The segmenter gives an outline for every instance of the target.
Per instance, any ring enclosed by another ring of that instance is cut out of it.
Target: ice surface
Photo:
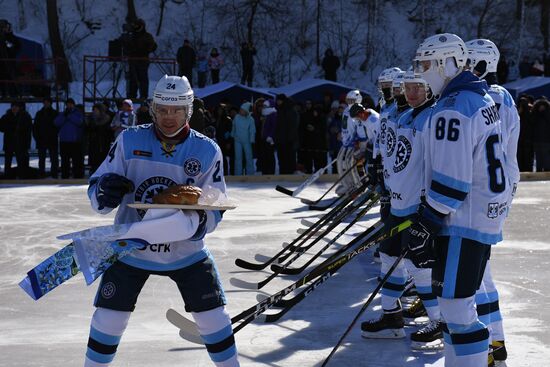
[[[113,215],[101,216],[93,212],[87,201],[85,186],[37,186],[1,187],[0,192],[0,227],[3,242],[0,250],[0,366],[12,367],[51,366],[82,366],[97,283],[87,288],[80,274],[37,302],[30,299],[17,285],[31,267],[67,243],[56,239],[60,234],[112,223]],[[505,241],[492,249],[493,274],[500,292],[509,359],[507,366],[546,366],[550,358],[549,312],[550,302],[548,280],[550,276],[550,182],[522,182],[505,230]],[[370,252],[357,258],[288,313],[276,324],[251,323],[235,335],[242,366],[319,366],[375,286],[378,265],[374,264]],[[226,212],[219,229],[207,237],[207,244],[216,259],[228,300],[228,311],[232,316],[256,303],[256,291],[237,289],[229,284],[230,276],[256,282],[265,279],[270,273],[245,271],[233,265],[236,256],[253,262],[255,253],[270,256],[281,250],[281,243],[295,237],[302,218],[315,219],[320,213],[306,210],[305,205],[274,190],[276,183],[291,188],[297,183],[273,182],[264,184],[229,184],[229,197],[240,204],[236,210]],[[183,304],[176,287],[169,279],[152,276],[143,290],[113,365],[139,367],[212,366],[205,349],[180,339],[176,329],[164,318],[165,311],[172,306],[183,313]],[[329,366],[443,366],[442,355],[411,352],[409,340],[378,341],[361,339],[358,325],[349,335]],[[258,293],[274,293],[298,277],[283,277],[272,281]],[[314,200],[328,184],[320,184],[301,193]],[[378,297],[361,320],[380,312]],[[361,224],[373,223],[378,218],[373,210]],[[343,236],[339,242],[346,243],[351,237]],[[294,263],[300,266],[306,257]],[[365,230],[356,225],[354,231]],[[407,327],[407,335],[415,329]]]

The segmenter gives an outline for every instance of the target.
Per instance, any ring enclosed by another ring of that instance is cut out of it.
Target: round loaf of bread
[[[186,185],[176,185],[167,188],[157,195],[153,197],[153,203],[158,204],[164,204],[187,205],[194,205],[198,203],[198,200],[202,192],[202,190],[198,187]]]

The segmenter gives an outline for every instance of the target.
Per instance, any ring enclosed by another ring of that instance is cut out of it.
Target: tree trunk
[[[66,57],[63,44],[61,38],[59,28],[59,22],[57,10],[57,0],[47,0],[47,11],[48,29],[52,53],[53,58],[59,61],[55,64],[56,76],[56,83],[66,90],[68,89],[68,83],[72,81],[72,75],[69,64]]]
[[[320,56],[320,29],[321,9],[321,1],[323,0],[317,0],[317,5],[316,26],[316,61],[317,65],[321,65]]]
[[[156,36],[158,37],[160,34],[161,29],[163,20],[164,12],[167,0],[160,0],[160,13],[158,27],[157,26]]]
[[[477,38],[482,38],[483,36],[482,31],[483,33],[483,23],[485,18],[487,14],[491,4],[491,0],[486,0],[485,3],[484,7],[480,16],[479,19],[477,26]]]
[[[137,16],[135,8],[134,1],[132,0],[127,0],[127,15],[126,20],[127,22],[131,22],[137,19]]]
[[[541,12],[541,19],[540,28],[543,38],[544,44],[544,48],[545,52],[548,52],[549,44],[549,33],[548,35],[549,27],[549,21],[550,5],[548,0],[540,0]]]
[[[251,44],[253,44],[253,27],[254,19],[260,0],[255,0],[250,3],[251,11],[250,16],[247,23],[247,42]]]

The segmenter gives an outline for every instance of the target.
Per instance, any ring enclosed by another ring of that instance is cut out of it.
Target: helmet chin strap
[[[159,139],[166,142],[172,144],[176,144],[186,139],[185,138],[189,135],[190,127],[187,121],[174,133],[169,135],[164,133],[160,127],[155,123],[155,130]]]

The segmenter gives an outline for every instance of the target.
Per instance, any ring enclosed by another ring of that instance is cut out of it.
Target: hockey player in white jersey
[[[218,211],[203,211],[181,210],[176,212],[182,227],[186,230],[180,241],[163,244],[152,244],[123,258],[115,263],[104,273],[94,304],[96,308],[92,321],[85,362],[85,367],[110,365],[143,285],[151,274],[166,276],[175,282],[184,301],[186,310],[193,315],[210,357],[216,366],[231,367],[239,365],[230,319],[225,309],[225,298],[213,259],[203,241],[205,234],[214,231],[223,214]],[[178,184],[198,186],[204,190],[213,188],[224,194],[225,188],[221,151],[215,142],[191,129],[188,122],[192,114],[194,94],[186,77],[165,76],[156,84],[151,110],[154,123],[125,130],[117,138],[104,162],[90,178],[88,193],[93,209],[102,214],[106,214],[118,207],[114,223],[126,223],[140,221],[145,213],[141,210],[129,208],[126,204],[136,202],[151,202],[151,198],[168,187]],[[173,230],[160,227],[159,231]]]
[[[426,133],[425,160],[425,202],[420,205],[417,216],[405,234],[413,260],[417,266],[432,267],[432,286],[438,300],[444,322],[445,366],[476,367],[487,365],[489,332],[486,326],[478,318],[475,305],[475,294],[481,283],[483,273],[493,244],[502,240],[502,226],[507,210],[508,194],[506,172],[500,136],[500,120],[496,105],[488,93],[487,84],[468,71],[464,71],[468,50],[460,37],[447,33],[429,37],[419,46],[414,60],[415,72],[420,73],[439,98],[433,110]]]
[[[352,167],[355,133],[355,127],[353,122],[349,115],[350,108],[353,104],[362,102],[362,97],[359,90],[352,90],[346,94],[346,102],[347,106],[342,115],[342,127],[341,132],[342,142],[342,146],[337,156],[337,167],[339,176],[341,176]],[[343,195],[354,187],[354,182],[352,176],[348,174],[342,181],[342,183],[335,190],[338,195]]]
[[[475,39],[465,43],[468,50],[468,66],[474,74],[488,83],[490,88],[488,92],[495,102],[501,119],[502,127],[502,136],[506,166],[509,180],[509,207],[513,199],[520,176],[519,168],[517,160],[517,150],[520,128],[520,121],[516,106],[512,97],[508,91],[496,83],[496,72],[500,54],[497,47],[492,41],[485,39]],[[497,361],[505,360],[507,356],[501,313],[499,307],[499,296],[490,271],[490,263],[488,262],[483,278],[482,284],[476,295],[477,310],[481,321],[489,326],[491,341],[493,352],[492,357]]]
[[[390,228],[401,223],[415,215],[420,204],[423,188],[423,174],[424,146],[423,139],[425,127],[428,123],[434,99],[426,82],[411,71],[406,73],[403,79],[406,100],[412,108],[407,110],[400,116],[395,128],[395,142],[384,161],[384,169],[390,171],[384,183],[390,193],[391,201],[391,213],[386,222]],[[430,320],[429,324],[411,335],[413,347],[430,348],[441,345],[442,333],[441,317],[437,301],[431,286],[431,269],[417,268],[409,258],[401,261],[381,290],[381,300],[383,313],[380,318],[362,323],[362,336],[368,338],[405,337],[403,316],[407,312],[402,312],[400,302],[408,275],[414,278],[418,294],[426,309]],[[407,246],[404,237],[399,234],[381,244],[382,277],[396,260],[403,248]]]
[[[359,104],[355,104],[350,107],[350,116],[354,124],[355,138],[354,143],[353,160],[352,165],[362,161],[367,162],[372,159],[373,145],[374,136],[376,136],[376,130],[379,125],[379,114],[372,109],[368,109]],[[365,169],[366,165],[361,163],[352,173],[355,186],[359,185],[362,178],[366,173]]]

